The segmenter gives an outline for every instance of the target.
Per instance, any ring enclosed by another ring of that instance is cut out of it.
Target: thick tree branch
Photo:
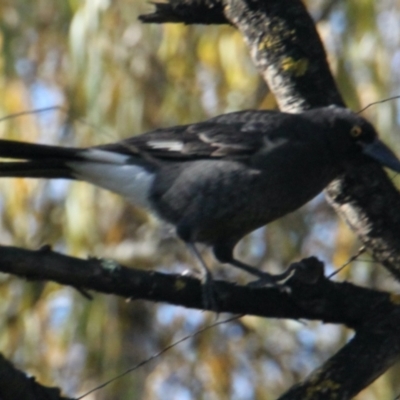
[[[170,0],[169,3],[163,3],[155,2],[153,3],[156,9],[153,13],[139,16],[140,20],[145,23],[166,23],[170,22],[174,23],[197,24],[230,24],[229,20],[224,15],[223,10],[224,6],[223,1],[207,0]]]
[[[332,104],[343,105],[343,101],[338,91],[327,62],[326,54],[314,24],[303,4],[300,0],[276,0],[272,1],[226,0],[225,15],[241,32],[249,48],[253,61],[275,96],[282,111],[295,112],[311,108],[325,106]]]
[[[399,307],[390,294],[359,287],[348,283],[341,283],[330,281],[323,276],[323,264],[312,256],[296,264],[296,270],[293,276],[282,289],[272,288],[254,288],[216,280],[215,285],[219,311],[241,314],[249,314],[267,317],[301,319],[320,320],[326,322],[345,324],[350,327],[357,328],[363,326],[377,315],[388,314]],[[84,260],[56,253],[47,248],[36,251],[22,249],[14,247],[0,246],[0,271],[33,280],[48,280],[86,290],[93,290],[104,293],[117,295],[127,298],[160,301],[192,308],[203,309],[201,281],[192,277],[140,270],[124,267],[111,260],[97,259]]]

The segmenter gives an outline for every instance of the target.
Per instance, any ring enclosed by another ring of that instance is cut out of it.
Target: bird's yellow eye
[[[359,137],[362,133],[362,128],[360,126],[356,125],[354,126],[353,126],[350,132],[350,134],[354,137]]]

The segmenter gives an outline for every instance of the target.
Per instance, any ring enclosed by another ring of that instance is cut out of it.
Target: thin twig
[[[330,279],[334,276],[340,272],[347,266],[354,261],[362,254],[366,251],[366,247],[365,246],[361,246],[358,251],[352,256],[338,269],[329,275],[328,276],[327,278]]]
[[[68,112],[64,107],[56,105],[57,106],[51,106],[43,108],[36,109],[23,111],[16,113],[10,114],[6,116],[0,118],[0,122],[10,119],[15,118],[26,115],[34,114],[39,113],[51,111],[58,110],[68,113]]]
[[[370,107],[374,105],[386,102],[397,99],[400,99],[400,95],[396,95],[385,99],[373,102],[369,104],[365,107],[357,112],[358,115]]]

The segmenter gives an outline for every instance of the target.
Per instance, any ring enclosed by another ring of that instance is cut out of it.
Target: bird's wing
[[[151,157],[158,159],[171,160],[189,160],[209,158],[245,158],[250,157],[261,149],[269,148],[280,145],[286,140],[282,136],[282,127],[280,123],[282,119],[282,113],[267,111],[246,111],[228,114],[195,124],[159,129],[115,143],[97,147],[101,149],[126,154],[147,154]]]

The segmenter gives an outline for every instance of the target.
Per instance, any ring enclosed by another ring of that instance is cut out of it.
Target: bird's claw
[[[293,278],[304,284],[314,284],[324,275],[323,264],[316,257],[309,257],[298,262],[292,263],[287,269],[287,270],[280,274],[274,275],[264,272],[259,271],[258,276],[260,277],[256,281],[250,282],[249,287],[276,287],[282,289],[289,289],[286,284],[289,279]]]
[[[253,288],[265,288],[263,287],[276,288],[283,289],[286,287],[284,283],[276,282],[271,282],[271,280],[267,278],[259,278],[258,280],[252,281],[247,284],[248,287]]]

